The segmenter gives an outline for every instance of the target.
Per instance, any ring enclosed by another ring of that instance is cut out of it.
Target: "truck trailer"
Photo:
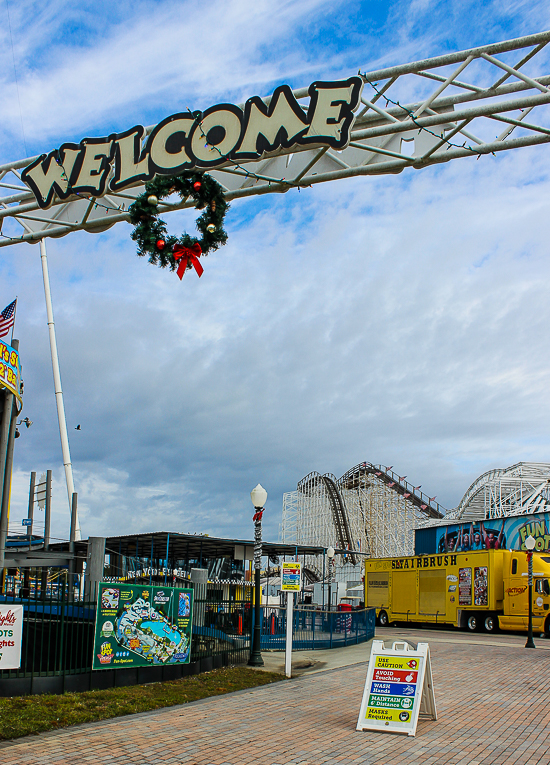
[[[491,633],[498,629],[526,631],[528,627],[528,566],[526,552],[496,549],[452,554],[426,555],[394,558],[368,559],[365,563],[365,605],[376,609],[378,623],[383,626],[393,623],[423,623],[449,625],[472,631],[481,630]],[[533,553],[533,595],[532,610],[533,630],[550,636],[550,555]]]

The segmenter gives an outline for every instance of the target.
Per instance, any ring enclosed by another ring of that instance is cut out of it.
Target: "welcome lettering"
[[[223,104],[211,107],[204,112],[174,114],[161,121],[153,130],[144,145],[145,128],[136,126],[122,133],[100,138],[85,138],[78,144],[68,143],[32,162],[22,173],[22,179],[32,190],[40,207],[47,208],[57,199],[64,200],[76,194],[102,196],[107,190],[116,191],[150,180],[156,175],[175,176],[192,169],[212,169],[238,161],[260,159],[263,155],[297,146],[327,146],[340,150],[348,145],[357,107],[360,102],[363,80],[356,75],[344,81],[314,82],[308,89],[310,100],[307,112],[302,108],[287,85],[277,87],[267,105],[257,96],[248,100],[243,109],[231,104]]]

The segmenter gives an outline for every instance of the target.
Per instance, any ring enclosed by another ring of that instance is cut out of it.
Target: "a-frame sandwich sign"
[[[374,640],[372,645],[363,697],[356,730],[375,730],[384,732],[399,733],[415,736],[419,714],[428,719],[436,720],[437,716],[432,678],[429,648],[428,643],[419,643],[416,649],[411,649],[407,642],[394,642],[391,648],[385,648],[383,641]]]

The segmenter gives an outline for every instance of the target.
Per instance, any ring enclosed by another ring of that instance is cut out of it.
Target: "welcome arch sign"
[[[34,242],[49,236],[61,236],[76,230],[102,231],[120,221],[131,221],[130,205],[145,192],[144,184],[160,177],[168,178],[187,173],[210,174],[220,186],[227,201],[258,194],[275,193],[355,176],[397,173],[409,168],[418,169],[457,158],[480,157],[550,141],[550,119],[543,107],[550,102],[550,73],[537,70],[540,53],[550,41],[549,31],[370,72],[365,70],[341,81],[319,81],[298,90],[283,84],[267,97],[252,96],[244,105],[216,104],[201,112],[184,111],[170,115],[153,127],[133,126],[118,134],[84,138],[78,143],[65,143],[44,154],[1,165],[0,221],[16,221],[19,227],[4,226],[0,247],[23,241]],[[184,196],[159,202],[158,213],[195,206],[197,199]],[[407,94],[423,93],[421,98],[407,98]]]

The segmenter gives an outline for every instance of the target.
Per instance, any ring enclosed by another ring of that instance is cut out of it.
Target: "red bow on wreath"
[[[176,245],[173,251],[173,256],[176,261],[180,260],[177,270],[177,274],[180,279],[181,280],[189,264],[191,264],[196,270],[198,277],[201,277],[204,270],[198,259],[202,254],[202,250],[200,245],[197,241],[192,247],[188,247],[181,245]]]

